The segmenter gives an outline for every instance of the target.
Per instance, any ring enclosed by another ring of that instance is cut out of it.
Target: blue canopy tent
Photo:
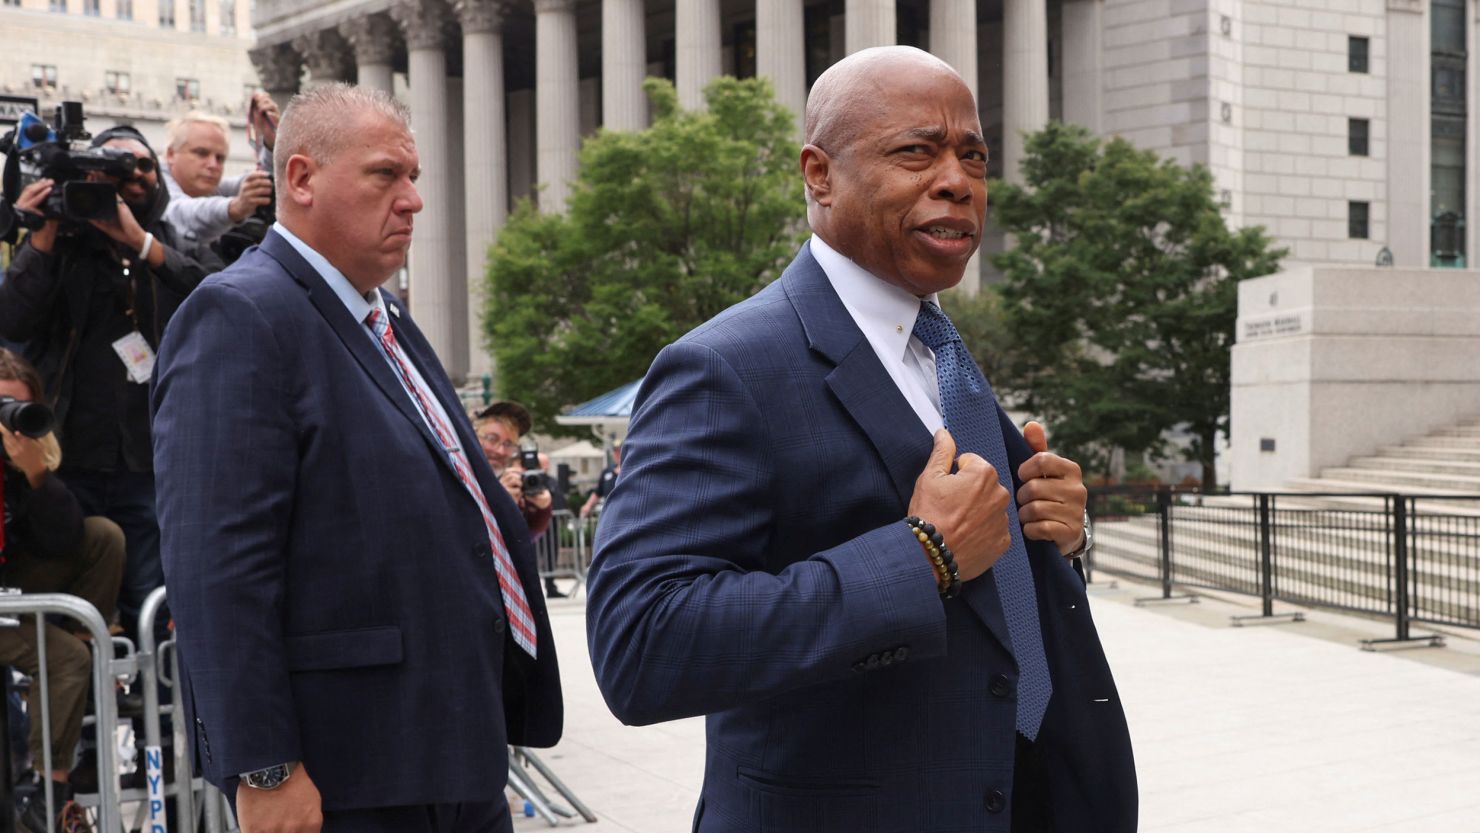
[[[638,390],[643,380],[639,379],[577,405],[564,414],[555,417],[556,422],[563,425],[588,425],[606,450],[609,462],[611,443],[625,438]]]

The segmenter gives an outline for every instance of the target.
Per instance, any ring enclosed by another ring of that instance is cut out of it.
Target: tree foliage
[[[641,377],[659,349],[725,308],[755,293],[780,273],[802,239],[804,204],[791,114],[775,101],[769,81],[719,78],[706,88],[706,111],[680,110],[672,83],[650,78],[644,85],[654,109],[653,126],[638,132],[602,131],[582,146],[579,171],[565,214],[540,214],[526,202],[513,213],[489,255],[484,332],[496,360],[498,394],[525,402],[543,429],[554,430],[552,417],[564,408]]]
[[[1229,230],[1214,195],[1212,177],[1202,166],[1184,167],[1116,138],[1104,143],[1080,127],[1054,123],[1028,138],[1021,187],[994,181],[991,189],[995,220],[1015,238],[1015,246],[991,260],[1006,275],[1001,290],[1004,322],[1012,345],[1002,385],[1017,403],[1049,420],[1053,442],[1103,472],[1114,448],[1157,456],[1167,454],[1169,433],[1178,429],[1190,437],[1183,456],[1202,464],[1204,486],[1214,486],[1215,437],[1228,429],[1230,349],[1234,340],[1237,281],[1274,272],[1286,250],[1274,248],[1262,227]]]

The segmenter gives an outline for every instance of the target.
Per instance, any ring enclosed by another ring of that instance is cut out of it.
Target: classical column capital
[[[337,29],[326,29],[303,35],[294,39],[292,44],[308,68],[311,81],[346,81],[351,78],[353,70],[353,59],[349,43]]]
[[[351,19],[340,24],[339,31],[353,47],[357,64],[389,64],[394,60],[400,33],[395,23],[388,15],[377,13]]]
[[[465,34],[488,32],[500,33],[507,8],[504,0],[452,0],[451,6]]]
[[[454,22],[451,10],[443,0],[394,0],[389,12],[404,33],[408,50],[443,48],[447,41],[447,31]]]
[[[284,92],[293,93],[298,91],[303,64],[299,54],[286,42],[254,48],[249,51],[249,57],[256,70],[263,89],[272,92]]]
[[[576,0],[534,0],[533,4],[537,14],[544,13],[567,12],[573,12],[576,5]]]

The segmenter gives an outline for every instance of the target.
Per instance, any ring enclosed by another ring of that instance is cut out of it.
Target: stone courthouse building
[[[417,317],[456,376],[480,370],[475,295],[484,252],[515,199],[536,192],[544,210],[560,210],[575,172],[579,142],[597,128],[640,129],[648,118],[640,84],[647,74],[674,78],[683,103],[698,105],[704,83],[720,73],[769,76],[786,106],[800,112],[810,82],[838,57],[867,46],[902,42],[928,49],[957,67],[975,86],[997,176],[1012,175],[1022,152],[1021,134],[1057,117],[1211,169],[1234,224],[1263,224],[1292,252],[1286,264],[1370,264],[1389,253],[1398,266],[1463,265],[1476,243],[1468,218],[1476,144],[1468,140],[1480,107],[1470,106],[1475,53],[1468,47],[1480,23],[1476,0],[556,0],[336,0],[258,0],[252,16],[258,44],[251,54],[264,86],[277,97],[326,80],[348,80],[399,91],[411,107],[423,160],[425,205],[411,267],[410,296]]]

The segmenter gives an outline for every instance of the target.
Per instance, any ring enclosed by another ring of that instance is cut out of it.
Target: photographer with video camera
[[[192,252],[213,245],[228,232],[266,208],[265,228],[272,223],[273,184],[270,172],[259,167],[242,176],[223,180],[224,166],[229,150],[229,125],[224,118],[197,111],[193,111],[168,123],[166,130],[168,138],[163,179],[171,197],[163,219],[176,230],[182,245]]]
[[[485,457],[501,483],[521,510],[532,542],[538,541],[548,530],[554,510],[555,497],[547,473],[549,466],[548,457],[534,449],[521,449],[520,441],[532,429],[532,416],[522,404],[510,400],[493,403],[474,415],[474,427]],[[566,594],[558,589],[552,577],[545,578],[545,593],[548,598],[564,598]],[[542,568],[549,569],[554,565],[546,564]]]
[[[62,457],[49,409],[39,403],[42,382],[36,371],[16,353],[0,347],[0,437],[3,441],[5,462],[0,488],[3,492],[4,524],[0,540],[0,584],[28,593],[67,593],[92,603],[107,622],[112,617],[124,564],[124,536],[116,525],[102,517],[85,517],[77,500],[54,473]],[[51,725],[51,769],[46,775],[51,779],[56,814],[47,814],[44,789],[38,789],[21,812],[20,829],[36,833],[75,829],[68,825],[81,809],[71,803],[72,788],[68,778],[81,732],[91,678],[91,662],[86,633],[48,623],[42,630],[46,640],[48,705]],[[26,616],[18,627],[0,627],[0,665],[12,665],[33,678],[41,674],[35,617]],[[27,709],[31,717],[30,748],[32,767],[41,768],[44,759],[40,684],[37,680],[28,690]]]
[[[17,250],[0,289],[0,337],[26,344],[26,352],[40,372],[46,401],[53,406],[67,462],[62,475],[86,512],[111,518],[125,531],[127,550],[125,574],[118,602],[126,635],[137,637],[137,616],[148,593],[163,584],[156,514],[148,388],[155,353],[166,324],[182,301],[213,268],[179,251],[173,231],[162,220],[170,197],[159,181],[158,160],[142,135],[132,127],[118,126],[99,133],[87,150],[71,150],[70,141],[88,136],[81,128],[81,105],[59,107],[55,138],[35,141],[44,131],[27,124],[11,158],[38,159],[40,178],[23,188],[12,203],[32,231]],[[7,158],[6,195],[15,182],[11,160]]]

